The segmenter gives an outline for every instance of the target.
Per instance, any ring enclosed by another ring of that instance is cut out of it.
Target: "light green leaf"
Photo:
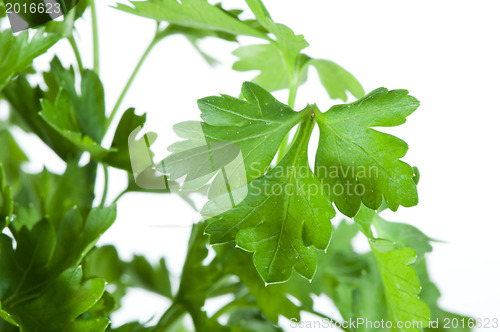
[[[248,251],[254,252],[253,260],[257,270],[266,283],[284,282],[290,278],[293,269],[308,279],[312,279],[316,270],[316,254],[311,245],[319,249],[326,249],[330,241],[332,226],[330,220],[334,215],[334,211],[323,191],[320,183],[309,168],[307,157],[307,146],[314,123],[308,116],[303,122],[297,140],[283,159],[273,170],[261,178],[250,183],[248,196],[244,201],[233,209],[211,219],[206,231],[210,236],[211,244],[230,242],[236,238],[237,245]]]
[[[133,8],[122,4],[117,4],[117,9],[137,15],[154,19],[158,21],[164,21],[184,27],[217,31],[224,32],[235,35],[243,35],[261,38],[266,38],[262,33],[225,12],[221,8],[211,5],[205,0],[183,0],[179,1],[173,0],[150,0],[148,1],[132,1]]]
[[[270,92],[289,88],[293,78],[290,75],[281,51],[275,43],[270,44],[265,44],[241,46],[232,53],[240,59],[233,64],[233,69],[239,71],[250,71],[257,70],[261,73],[251,81],[260,85]],[[308,57],[304,55],[300,55],[300,60],[298,64],[299,68],[300,76],[299,84],[303,84],[307,79],[307,70],[302,70],[307,62]]]
[[[396,242],[399,248],[411,248],[416,252],[417,258],[417,262],[424,258],[424,255],[432,251],[432,247],[429,242],[433,241],[422,232],[415,227],[404,223],[389,222],[385,220],[377,215],[378,217],[373,220],[373,224],[376,230],[378,237],[390,240]]]
[[[275,23],[267,10],[261,0],[245,0],[254,14],[258,22],[271,33],[275,36],[277,45],[282,53],[283,59],[286,65],[288,72],[293,76],[294,71],[300,52],[309,45],[305,40],[303,35],[297,35],[288,27],[282,24]]]
[[[406,117],[415,111],[420,104],[414,97],[408,96],[408,92],[404,90],[395,90],[389,91],[381,87],[354,103],[334,106],[324,114],[317,114],[317,119],[320,129],[320,140],[316,158],[316,174],[321,180],[331,199],[342,213],[351,217],[357,213],[362,203],[372,209],[379,209],[384,197],[389,208],[395,211],[401,205],[408,207],[416,205],[418,201],[416,185],[413,180],[414,173],[412,167],[400,160],[407,153],[408,147],[405,142],[394,136],[374,130],[370,127],[390,127],[402,124],[406,121]]]
[[[370,244],[377,261],[384,288],[385,295],[387,302],[387,306],[394,323],[399,322],[414,324],[420,324],[410,328],[400,328],[399,331],[420,331],[421,328],[426,327],[431,316],[430,311],[426,304],[418,297],[421,287],[416,272],[410,265],[416,261],[416,255],[414,250],[406,248],[402,249],[396,249],[392,243],[386,240],[378,239],[376,240],[370,240]]]
[[[307,64],[315,67],[317,71],[322,84],[323,84],[331,99],[340,99],[345,102],[347,99],[346,91],[348,91],[356,98],[362,98],[364,95],[364,90],[360,83],[355,79],[353,75],[332,61],[317,59],[311,59]]]
[[[432,251],[432,247],[430,243],[433,240],[415,227],[407,224],[387,221],[381,217],[377,212],[362,205],[354,219],[364,234],[369,238],[374,238],[373,231],[372,233],[374,227],[378,238],[382,238],[394,242],[398,248],[411,248],[417,253],[417,262],[424,258],[425,254]]]
[[[29,66],[35,58],[44,53],[60,39],[60,36],[53,34],[48,34],[43,30],[39,30],[30,40],[28,31],[23,32],[17,36],[13,36],[12,30],[6,30],[0,33],[0,92],[4,88],[13,77],[21,72]]]
[[[274,22],[261,0],[245,0],[255,15],[260,24],[276,37],[270,44],[243,46],[233,52],[239,59],[233,66],[234,70],[243,71],[259,70],[260,74],[252,80],[270,91],[274,91],[282,89],[294,89],[307,81],[308,66],[312,65],[317,69],[320,79],[332,100],[338,98],[347,101],[346,91],[350,91],[355,97],[360,98],[364,95],[364,90],[358,81],[348,72],[337,64],[328,60],[313,59],[300,52],[309,45],[302,35],[296,35],[289,27]]]
[[[288,88],[290,80],[286,66],[283,60],[282,55],[278,47],[273,44],[263,44],[257,45],[241,46],[232,53],[240,59],[233,64],[233,69],[237,71],[244,71],[259,70],[260,74],[252,80],[254,82],[260,85],[270,92]]]
[[[400,331],[418,331],[428,325],[430,317],[430,309],[419,297],[421,286],[416,271],[411,265],[417,262],[417,253],[412,249],[403,246],[411,246],[416,248],[422,256],[432,249],[428,243],[429,239],[414,227],[401,227],[401,224],[387,222],[378,216],[377,212],[363,206],[354,219],[362,231],[368,239],[377,263],[384,288],[384,292],[390,317],[393,323],[401,322],[410,324],[411,328],[405,327],[399,328]],[[375,238],[372,231],[373,224],[379,237],[388,236],[387,238]]]

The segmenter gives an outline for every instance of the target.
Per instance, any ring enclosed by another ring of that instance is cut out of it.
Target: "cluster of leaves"
[[[385,221],[378,215],[382,210],[417,205],[418,171],[402,161],[409,147],[400,139],[372,128],[398,126],[418,107],[418,101],[403,90],[378,89],[364,96],[364,89],[349,72],[329,60],[313,59],[302,52],[309,44],[286,25],[275,23],[260,0],[245,0],[255,19],[240,20],[241,10],[226,10],[205,0],[149,0],[117,5],[117,9],[158,21],[158,30],[145,56],[157,42],[173,34],[185,35],[208,62],[215,61],[198,47],[199,39],[213,37],[235,42],[238,36],[255,37],[264,43],[237,47],[234,70],[259,72],[252,82],[243,83],[241,99],[225,95],[198,100],[202,121],[177,124],[175,130],[183,140],[170,146],[171,156],[156,166],[151,164],[152,152],[147,150],[147,169],[136,171],[130,161],[130,135],[145,124],[146,116],[138,116],[132,107],[123,113],[113,134],[110,129],[122,98],[111,112],[106,112],[104,90],[97,68],[65,68],[55,56],[39,85],[33,84],[33,60],[63,38],[70,40],[79,58],[74,37],[74,23],[92,2],[80,0],[76,9],[69,12],[61,22],[52,22],[30,37],[28,31],[15,36],[9,31],[0,32],[0,97],[9,104],[9,118],[0,124],[0,247],[0,330],[5,331],[189,331],[183,316],[189,314],[196,331],[282,331],[277,325],[280,316],[299,321],[303,310],[323,317],[330,313],[317,313],[312,296],[325,294],[339,310],[344,321],[358,316],[373,321],[418,321],[425,325],[431,319],[448,317],[467,318],[444,311],[436,304],[440,294],[427,273],[425,255],[432,250],[429,238],[412,226]],[[149,191],[135,184],[136,177],[160,171],[172,180],[184,175],[203,178],[195,184],[200,187],[215,176],[208,193],[209,200],[201,212],[208,219],[193,226],[183,270],[178,283],[171,277],[164,259],[155,265],[138,255],[130,261],[121,260],[114,246],[95,247],[96,242],[116,219],[116,205],[106,206],[106,193],[100,205],[93,202],[98,165],[126,170],[130,181],[126,191]],[[120,308],[122,297],[135,286],[165,297],[171,304],[155,326],[135,321],[118,327],[108,323],[112,314]],[[32,175],[20,169],[29,160],[11,133],[19,128],[38,137],[67,164],[63,175],[46,170]],[[308,67],[313,66],[331,99],[347,100],[347,92],[359,99],[353,103],[336,105],[323,113],[313,104],[298,112],[293,109],[298,87],[307,81]],[[186,148],[198,148],[201,155],[213,157],[219,148],[236,147],[241,158],[230,158],[242,166],[229,168],[213,163],[206,169],[196,155],[186,154]],[[321,132],[313,170],[308,163],[309,136],[317,123]],[[209,299],[230,294],[231,300],[211,316],[203,309]],[[352,239],[361,231],[367,238],[372,251],[362,254],[353,250]],[[226,190],[234,196],[220,195],[219,188],[243,168],[243,182]],[[288,104],[280,103],[270,92],[289,89]],[[331,221],[338,211],[355,222],[343,221],[334,229]],[[156,135],[149,133],[142,137],[150,147]],[[104,136],[114,134],[110,147],[102,144]],[[241,185],[247,189],[243,198],[234,200]],[[362,194],[348,189],[357,184],[364,188]],[[91,160],[82,165],[83,153],[88,152]],[[294,127],[298,127],[292,140],[288,138]],[[215,250],[215,257],[209,260],[209,250]],[[370,331],[374,328],[361,327],[355,330]]]

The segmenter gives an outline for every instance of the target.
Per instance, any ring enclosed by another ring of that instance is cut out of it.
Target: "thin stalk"
[[[167,28],[162,31],[158,31],[153,39],[146,49],[142,56],[138,62],[126,84],[121,93],[106,123],[106,130],[110,126],[118,111],[123,101],[137,75],[145,61],[156,44],[161,40],[170,34],[170,30]]]
[[[297,74],[294,74],[290,84],[289,90],[288,105],[289,107],[294,108],[298,89],[298,83]],[[278,154],[278,162],[283,158],[287,151],[289,146],[288,142],[289,138],[289,133],[287,133],[280,146]]]
[[[243,298],[230,302],[218,310],[211,318],[212,319],[216,320],[221,316],[234,310],[245,308],[258,308],[258,306],[254,303],[249,303],[248,300],[248,295]]]
[[[94,0],[89,0],[90,5],[91,9],[92,23],[93,45],[93,63],[94,73],[99,74],[100,57],[99,50],[98,26],[97,17],[97,13],[96,9],[95,2]]]
[[[165,332],[170,330],[175,323],[187,313],[186,308],[180,303],[174,300],[174,301],[168,310],[164,314],[161,318],[156,326],[153,330],[153,332]]]
[[[113,200],[113,204],[116,204],[120,198],[124,195],[129,192],[128,188],[124,190]]]
[[[107,199],[108,190],[109,184],[109,171],[107,165],[103,164],[104,178],[104,186],[102,198],[100,203],[100,207],[104,207],[105,203]]]
[[[79,72],[82,73],[84,69],[82,60],[80,52],[77,44],[74,38],[74,36],[67,37],[75,55],[76,60],[79,68]]]

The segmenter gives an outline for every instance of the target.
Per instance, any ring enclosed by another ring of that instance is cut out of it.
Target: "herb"
[[[374,129],[402,125],[420,103],[405,90],[376,89],[367,95],[352,74],[330,60],[313,58],[306,54],[308,42],[289,27],[274,21],[261,0],[246,0],[247,12],[200,0],[148,0],[116,5],[116,9],[156,21],[157,30],[112,109],[106,109],[105,90],[99,74],[98,33],[94,0],[82,1],[60,21],[52,22],[32,33],[13,34],[7,30],[0,32],[0,97],[8,108],[8,118],[0,123],[0,302],[0,330],[5,331],[92,331],[188,331],[184,316],[189,315],[197,331],[283,331],[279,324],[280,315],[297,324],[305,311],[339,326],[344,331],[377,331],[385,329],[341,324],[359,317],[371,322],[409,322],[420,326],[393,328],[402,331],[426,330],[430,319],[456,318],[468,322],[462,330],[471,330],[473,319],[446,311],[438,306],[439,291],[428,275],[426,260],[434,241],[411,225],[386,221],[379,214],[385,209],[416,206],[419,171],[403,161],[409,146],[401,139]],[[157,44],[176,33],[185,36],[210,65],[217,62],[200,48],[199,41],[210,36],[237,44],[241,36],[253,37],[256,44],[238,44],[233,54],[237,57],[233,70],[259,72],[253,80],[242,84],[240,98],[225,95],[205,97],[198,101],[201,121],[184,121],[173,127],[180,140],[168,146],[169,156],[157,163],[151,149],[156,133],[140,134],[148,115],[137,115],[133,108],[122,108],[122,103],[143,63]],[[96,242],[114,223],[120,198],[132,191],[178,195],[196,209],[194,191],[207,197],[198,222],[193,227],[180,279],[173,278],[165,258],[154,264],[141,255],[124,261],[114,246],[96,246]],[[168,299],[171,304],[157,323],[133,322],[119,326],[110,322],[111,315],[121,307],[123,298],[131,288],[140,288]],[[67,167],[62,175],[45,169],[38,173],[27,173],[21,166],[30,160],[18,143],[18,130],[34,135],[62,159]],[[297,110],[295,102],[300,86],[307,81],[310,67],[314,67],[330,99],[337,100],[329,110],[321,110],[313,104]],[[88,7],[91,11],[94,47],[94,68],[85,68],[78,48],[76,23]],[[50,71],[43,73],[33,66],[33,60],[66,38],[72,47],[77,66],[64,67],[56,56],[50,61]],[[125,170],[129,182],[127,188],[112,201],[108,196],[108,168]],[[324,294],[340,310],[341,320],[336,322],[329,313],[315,311],[316,297]],[[316,124],[321,134],[313,167],[308,157],[310,138]],[[230,300],[211,315],[205,310],[207,300],[225,295]],[[362,233],[372,249],[364,254],[353,249],[353,238]],[[271,92],[288,90],[288,102],[279,101]],[[104,188],[96,187],[96,177],[102,169]],[[346,216],[340,222],[332,222],[333,216]],[[0,17],[4,17],[5,7],[0,3]],[[351,95],[358,101],[346,103]]]

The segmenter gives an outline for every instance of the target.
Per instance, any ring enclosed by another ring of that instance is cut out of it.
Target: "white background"
[[[431,237],[446,242],[434,244],[434,250],[429,257],[430,272],[442,293],[440,304],[445,309],[479,318],[500,318],[500,255],[499,178],[500,109],[498,98],[500,92],[499,1],[465,1],[327,0],[267,0],[266,4],[275,21],[289,25],[296,33],[304,34],[311,46],[305,52],[310,56],[333,60],[351,72],[363,85],[367,92],[382,86],[392,89],[405,88],[423,104],[403,126],[389,130],[408,142],[410,149],[404,161],[420,168],[419,206],[385,214],[389,220],[406,222],[418,227]],[[242,82],[254,78],[253,73],[241,73],[230,71],[235,58],[230,54],[238,45],[212,39],[203,42],[203,48],[223,63],[216,68],[209,67],[182,36],[174,36],[160,43],[154,50],[136,80],[121,109],[136,107],[139,113],[148,112],[147,128],[160,134],[160,139],[154,146],[159,158],[166,155],[165,147],[176,140],[171,129],[173,124],[187,120],[197,120],[199,115],[196,104],[198,98],[221,93],[237,96]],[[199,216],[177,196],[128,194],[120,201],[118,220],[99,243],[115,243],[124,259],[138,252],[154,260],[165,255],[174,277],[180,273],[189,234],[189,226]],[[114,2],[99,0],[98,4],[101,53],[101,70],[109,112],[140,56],[153,36],[155,25],[153,21],[120,12],[109,7]],[[166,309],[167,301],[135,290],[127,299],[125,307],[115,318],[116,324],[137,318],[144,321]],[[339,100],[331,101],[319,83],[315,72],[311,69],[308,83],[298,92],[297,109],[314,102],[324,111]],[[43,162],[53,170],[61,170],[62,162],[34,139],[18,133],[23,147],[30,151],[36,161],[29,169],[39,169]],[[78,39],[86,66],[92,66],[90,18],[89,12],[78,25],[80,35]],[[110,197],[117,195],[125,186],[124,173],[113,171]],[[65,64],[74,63],[74,57],[64,41],[54,48]],[[317,310],[339,317],[324,298]],[[242,0],[224,1],[225,8],[246,8]],[[45,69],[50,57],[45,55],[35,62]],[[243,43],[259,43],[258,39],[244,38]],[[286,103],[286,93],[276,93],[279,99]],[[216,304],[207,304],[207,311],[212,312]],[[362,249],[365,245],[360,237],[357,245]],[[187,227],[156,227],[179,224]]]

